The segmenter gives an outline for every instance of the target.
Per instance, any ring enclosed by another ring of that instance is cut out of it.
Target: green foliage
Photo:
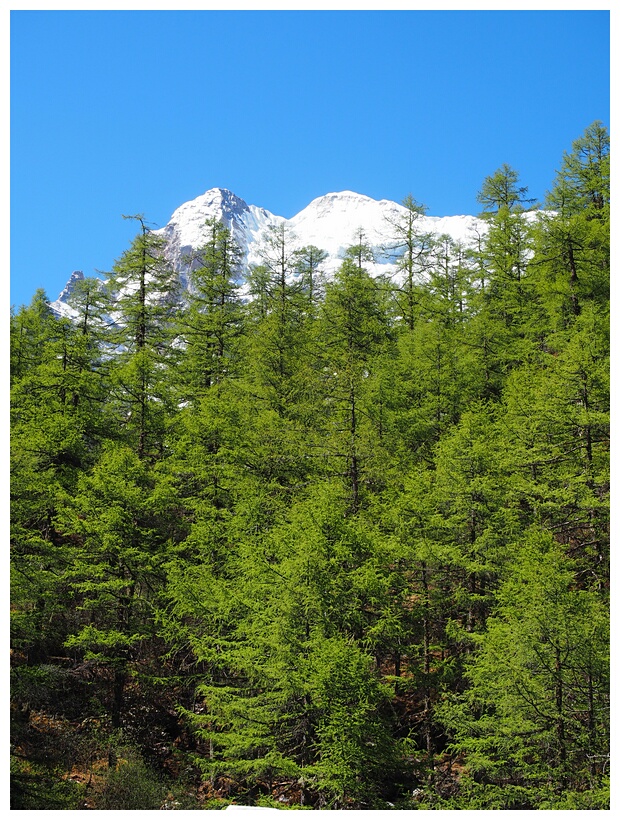
[[[477,197],[478,202],[482,204],[486,213],[498,213],[503,209],[509,212],[521,209],[524,204],[530,204],[534,201],[525,197],[529,188],[519,185],[519,172],[504,163],[496,172],[486,178]]]
[[[96,798],[94,808],[98,810],[157,810],[162,808],[167,792],[166,784],[155,773],[151,771],[133,750],[120,750],[120,754],[115,767],[106,773],[104,784]]]
[[[117,262],[106,285],[112,300],[110,312],[114,321],[111,337],[116,349],[111,370],[114,410],[123,430],[125,439],[140,456],[153,460],[161,456],[164,445],[167,415],[172,412],[174,391],[173,367],[177,360],[177,346],[173,344],[174,338],[173,318],[178,302],[178,278],[163,254],[166,239],[149,231],[142,216],[128,217],[140,222],[141,232]]]
[[[183,312],[180,324],[181,334],[185,344],[184,373],[190,395],[203,391],[234,372],[236,360],[236,344],[241,328],[241,304],[238,294],[241,265],[241,250],[232,238],[229,230],[213,219],[206,223],[210,238],[204,247],[197,250],[189,261],[191,266],[189,276],[191,286],[189,304]]]
[[[179,277],[166,262],[164,240],[137,217],[141,230],[104,285],[93,279],[77,280],[71,299],[75,321],[55,318],[42,291],[11,317],[11,713],[13,808],[142,809],[221,808],[229,804],[348,809],[600,810],[608,807],[610,537],[609,137],[595,122],[565,155],[544,211],[534,211],[516,171],[506,164],[483,181],[479,196],[486,222],[473,249],[419,229],[425,208],[409,195],[403,215],[386,226],[385,252],[397,262],[393,281],[368,274],[372,251],[360,229],[331,281],[322,274],[325,252],[311,245],[298,250],[284,226],[270,232],[261,264],[247,271],[229,229],[209,221],[206,242],[179,274],[191,285],[182,305],[175,300]]]
[[[47,767],[24,761],[12,756],[10,762],[11,810],[75,810],[79,808],[83,797],[83,787],[79,784],[62,779],[58,772],[50,771]]]
[[[546,532],[534,530],[527,534],[512,568],[498,593],[497,614],[488,621],[486,633],[478,638],[478,650],[466,666],[470,688],[450,706],[449,700],[437,711],[455,732],[455,748],[466,756],[468,771],[481,795],[492,795],[510,805],[517,801],[519,808],[540,808],[539,801],[552,801],[546,790],[562,795],[568,791],[599,788],[606,769],[605,750],[608,746],[608,620],[601,599],[593,592],[574,589],[574,567]]]

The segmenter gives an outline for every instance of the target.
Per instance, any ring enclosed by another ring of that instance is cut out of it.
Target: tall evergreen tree
[[[599,599],[593,592],[574,590],[574,567],[547,533],[534,530],[528,533],[510,573],[499,592],[499,609],[479,641],[479,648],[467,666],[471,687],[453,706],[445,705],[440,711],[456,736],[456,747],[467,756],[468,769],[455,805],[488,809],[509,807],[516,809],[604,808],[608,807],[608,760],[609,748],[608,619]]]
[[[189,307],[184,311],[180,332],[185,344],[184,365],[192,392],[208,389],[211,385],[220,381],[235,365],[235,345],[241,330],[242,319],[239,283],[242,273],[242,252],[226,227],[215,219],[207,220],[208,242],[192,256],[189,277]]]
[[[327,290],[322,312],[317,327],[319,337],[323,339],[323,369],[328,411],[325,419],[335,434],[328,438],[328,451],[333,453],[338,472],[344,477],[349,489],[352,513],[360,510],[364,469],[363,464],[369,452],[368,432],[368,415],[364,408],[364,383],[370,371],[372,359],[385,350],[390,338],[385,293],[362,265],[367,250],[363,242],[348,249],[346,258]]]
[[[518,173],[508,165],[504,165],[492,175],[485,179],[477,198],[484,207],[483,215],[489,225],[478,255],[479,287],[477,298],[471,298],[476,320],[472,322],[469,343],[477,349],[480,368],[484,375],[483,398],[498,398],[506,375],[512,368],[528,358],[531,352],[526,320],[532,299],[532,288],[527,272],[533,249],[533,233],[531,217],[526,216],[525,206],[531,206],[534,202],[526,196],[527,188],[520,185]]]
[[[128,217],[139,221],[141,229],[131,246],[116,263],[107,286],[113,298],[112,317],[115,323],[114,339],[116,346],[114,374],[115,396],[120,423],[126,432],[127,438],[140,457],[154,458],[162,453],[166,411],[170,402],[171,377],[174,372],[170,365],[176,355],[172,342],[172,319],[176,308],[178,279],[164,255],[165,238],[149,230],[143,216]]]
[[[426,213],[427,207],[416,201],[410,193],[402,202],[405,212],[402,216],[387,219],[391,242],[386,247],[387,251],[397,256],[397,276],[399,281],[395,288],[394,293],[400,315],[407,328],[412,331],[416,321],[418,300],[423,289],[421,285],[425,280],[432,262],[428,259],[434,243],[433,235],[429,232],[422,230],[419,223]]]
[[[169,547],[185,535],[183,510],[178,501],[171,482],[161,470],[153,469],[126,445],[109,445],[92,472],[82,476],[75,493],[66,498],[55,523],[71,544],[63,577],[68,589],[68,599],[76,614],[74,625],[65,645],[94,672],[103,669],[103,681],[110,675],[110,691],[99,696],[108,707],[113,728],[120,728],[123,719],[125,688],[132,674],[151,672],[148,647],[155,641],[155,612],[165,575],[164,569]]]
[[[600,122],[594,122],[573,145],[573,150],[565,155],[553,187],[547,196],[546,205],[550,212],[546,215],[537,238],[536,282],[552,331],[564,331],[580,312],[584,303],[593,299],[602,306],[608,303],[609,293],[610,245],[610,144],[608,132]]]
[[[281,417],[286,417],[295,405],[299,391],[303,389],[304,352],[307,341],[306,332],[307,305],[303,290],[303,282],[294,280],[296,258],[292,246],[292,235],[283,223],[271,229],[267,237],[262,265],[256,267],[250,274],[250,291],[255,298],[248,306],[249,319],[245,357],[248,364],[248,375],[255,388]]]
[[[302,289],[307,298],[310,312],[314,312],[324,293],[325,277],[321,267],[327,256],[327,252],[309,244],[297,250],[293,253],[295,275],[300,278]]]

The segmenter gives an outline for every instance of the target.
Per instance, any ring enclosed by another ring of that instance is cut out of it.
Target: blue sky
[[[475,197],[484,178],[505,162],[518,170],[531,195],[542,200],[567,149],[596,118],[609,127],[609,11],[408,11],[362,12],[190,11],[180,12],[12,11],[11,16],[11,304],[28,303],[39,286],[54,300],[75,268],[90,276],[110,268],[132,239],[134,228],[121,214],[143,213],[148,221],[162,227],[179,205],[216,186],[228,188],[249,202],[289,218],[322,193],[350,189],[377,199],[402,200],[409,192],[435,216],[479,212]]]

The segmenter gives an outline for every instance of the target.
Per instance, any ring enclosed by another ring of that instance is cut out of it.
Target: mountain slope
[[[394,242],[394,233],[391,225],[407,212],[403,206],[389,200],[377,200],[349,191],[330,193],[315,199],[305,208],[290,219],[275,215],[263,208],[248,204],[229,190],[214,187],[195,199],[185,203],[175,210],[166,226],[156,232],[166,237],[169,258],[185,283],[191,253],[207,241],[206,220],[212,218],[223,221],[243,250],[247,264],[260,264],[266,238],[271,228],[283,225],[287,227],[292,250],[312,244],[328,253],[322,269],[329,275],[337,270],[347,247],[358,242],[361,230],[366,242],[372,247],[376,261],[368,267],[374,275],[395,273],[396,254],[389,248]],[[477,217],[464,215],[443,217],[423,216],[417,222],[420,231],[446,235],[467,245],[487,229],[485,223]],[[73,283],[82,276],[76,270],[56,301],[51,303],[52,308],[61,315],[71,315],[71,310],[67,303]]]
[[[206,241],[205,220],[211,217],[222,220],[244,251],[248,264],[258,264],[265,237],[270,228],[284,224],[288,229],[292,247],[296,248],[312,244],[328,253],[325,270],[332,273],[340,264],[347,246],[356,243],[361,228],[378,261],[373,272],[378,273],[394,263],[394,255],[385,249],[393,239],[390,223],[407,213],[403,206],[389,200],[377,200],[349,191],[327,194],[314,200],[304,209],[290,219],[275,215],[265,209],[250,205],[226,189],[215,188],[192,201],[185,203],[174,212],[169,222],[160,232],[168,238],[171,258],[177,266],[183,267],[183,257]],[[473,238],[472,231],[485,229],[484,222],[473,216],[432,217],[426,216],[419,219],[420,232],[445,233],[457,240],[467,242]]]

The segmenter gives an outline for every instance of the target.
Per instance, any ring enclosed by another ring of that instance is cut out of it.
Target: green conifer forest
[[[43,290],[11,317],[11,801],[14,809],[213,809],[238,804],[317,809],[603,809],[609,807],[609,135],[595,121],[564,155],[545,203],[532,203],[517,171],[505,164],[481,182],[478,200],[489,229],[474,248],[423,233],[417,225],[425,206],[407,196],[403,221],[386,226],[386,241],[401,252],[399,281],[369,275],[370,248],[360,232],[333,279],[322,275],[323,250],[312,246],[293,252],[285,229],[272,231],[262,263],[244,271],[240,251],[224,224],[211,222],[182,297],[178,275],[166,262],[162,240],[136,216],[137,238],[119,258],[105,283],[86,278],[72,292],[77,321],[55,318]]]

